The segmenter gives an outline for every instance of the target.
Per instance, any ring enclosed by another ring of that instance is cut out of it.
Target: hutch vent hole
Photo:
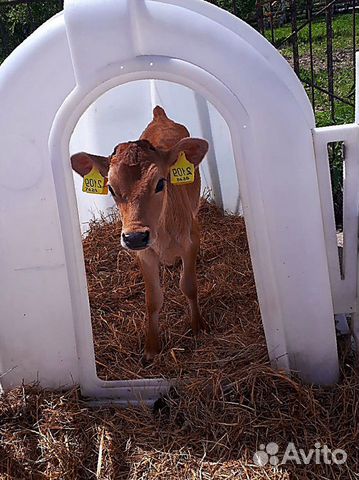
[[[343,248],[344,242],[344,237],[345,233],[343,227],[344,220],[343,203],[344,195],[343,188],[344,190],[345,167],[345,143],[341,140],[336,142],[329,142],[327,145],[330,173],[335,221],[337,231],[338,251],[340,271],[342,280],[345,276],[344,267],[344,252]]]

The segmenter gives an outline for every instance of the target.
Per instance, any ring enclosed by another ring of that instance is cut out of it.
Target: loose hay
[[[143,368],[141,362],[143,350],[145,315],[144,283],[134,255],[120,247],[121,224],[115,221],[109,223],[104,220],[92,222],[89,234],[83,242],[90,300],[98,373],[104,379],[123,379],[161,376],[170,377],[186,376],[199,378],[210,369],[217,370],[220,364],[222,374],[231,376],[239,368],[245,368],[252,363],[247,351],[256,350],[256,360],[263,363],[267,357],[265,342],[260,321],[260,316],[243,219],[237,216],[224,216],[219,209],[207,202],[203,202],[200,209],[201,231],[201,250],[198,262],[198,281],[200,302],[205,322],[209,327],[209,333],[203,333],[195,339],[190,332],[187,302],[178,285],[180,266],[162,268],[162,282],[165,298],[160,323],[162,332],[163,352],[150,367]]]
[[[359,439],[358,416],[359,378],[350,349],[345,341],[341,342],[342,371],[340,384],[330,389],[303,385],[296,377],[288,378],[284,373],[274,371],[269,367],[243,221],[237,216],[225,216],[213,205],[203,201],[201,208],[202,240],[198,269],[200,303],[210,331],[194,339],[188,330],[188,318],[185,300],[178,288],[179,267],[164,268],[162,274],[165,302],[161,317],[163,352],[150,367],[143,368],[140,362],[144,335],[144,302],[143,283],[135,260],[123,250],[119,250],[120,225],[106,220],[93,222],[84,244],[98,371],[102,378],[135,378],[161,376],[178,379],[178,387],[166,401],[158,402],[153,411],[147,408],[118,409],[114,408],[90,409],[82,402],[76,389],[64,394],[48,392],[32,387],[17,388],[0,398],[0,479],[13,479],[223,479],[358,479],[359,461]],[[317,442],[347,451],[348,459],[345,465],[298,465],[291,463],[278,467],[254,465],[252,458],[259,445],[276,441],[282,456],[289,441],[308,452]]]

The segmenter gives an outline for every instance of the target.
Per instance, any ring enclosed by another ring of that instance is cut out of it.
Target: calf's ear
[[[94,165],[99,171],[104,178],[108,176],[109,165],[110,161],[108,157],[101,156],[89,154],[85,152],[80,152],[71,156],[71,164],[74,171],[75,171],[83,177],[89,173],[92,169]]]
[[[180,152],[184,152],[186,156],[187,160],[196,166],[198,166],[206,154],[208,150],[209,146],[207,141],[202,139],[192,138],[188,137],[181,140],[170,150],[170,165],[174,164],[177,160]]]

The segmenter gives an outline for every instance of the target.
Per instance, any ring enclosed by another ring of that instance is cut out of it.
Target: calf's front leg
[[[148,362],[152,361],[156,354],[160,353],[161,347],[158,324],[159,315],[163,302],[163,293],[160,285],[159,270],[159,260],[157,255],[151,250],[146,250],[139,253],[138,256],[145,284],[146,306],[147,319],[146,320],[146,333],[145,340],[144,359]]]

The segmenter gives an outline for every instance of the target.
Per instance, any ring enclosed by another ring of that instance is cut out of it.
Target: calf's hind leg
[[[198,227],[195,225],[195,229],[192,233],[191,238],[191,242],[188,248],[186,248],[182,256],[182,269],[180,281],[180,289],[187,298],[190,309],[191,324],[193,333],[197,334],[204,326],[198,303],[197,281],[196,274],[196,261],[200,243]]]

